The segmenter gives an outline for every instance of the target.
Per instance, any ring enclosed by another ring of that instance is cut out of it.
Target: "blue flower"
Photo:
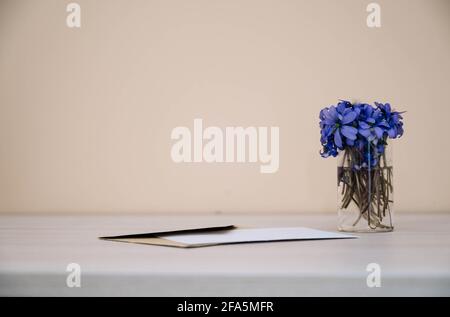
[[[343,101],[336,106],[332,106],[328,108],[323,109],[320,114],[320,118],[321,120],[320,125],[322,129],[321,133],[322,139],[322,145],[324,140],[328,141],[330,136],[333,135],[334,142],[337,148],[341,150],[344,148],[346,139],[352,141],[356,140],[358,130],[350,124],[355,121],[357,114],[347,103]]]
[[[375,109],[371,106],[367,104],[363,106],[360,116],[358,120],[358,133],[364,137],[369,141],[377,144],[379,140],[383,139],[383,137],[389,128],[389,126],[384,117],[382,113],[379,109]]]
[[[387,133],[389,137],[390,138],[394,139],[403,135],[403,123],[401,120],[403,119],[400,112],[392,111],[389,103],[384,104],[376,102],[375,103],[375,104],[383,115],[387,124]]]
[[[356,148],[362,161],[355,168],[374,166],[378,164],[380,156],[384,153],[386,145],[386,138],[397,138],[403,136],[403,123],[402,112],[392,111],[391,107],[389,103],[384,104],[375,102],[375,106],[363,103],[357,103],[353,104],[348,101],[342,100],[335,105],[322,109],[319,114],[321,134],[320,140],[322,145],[322,150],[320,153],[322,157],[337,156],[339,152],[348,148]]]
[[[321,154],[321,156],[325,158],[331,156],[336,157],[338,154],[338,150],[333,140],[333,138],[329,138],[326,142],[322,142],[323,146],[323,149],[320,154]]]

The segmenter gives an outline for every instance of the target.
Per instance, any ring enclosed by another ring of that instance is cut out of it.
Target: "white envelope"
[[[240,227],[232,225],[225,226],[198,228],[167,231],[117,236],[101,237],[101,239],[133,243],[156,245],[186,248],[201,247],[226,244],[247,243],[280,241],[301,240],[315,240],[356,238],[356,236],[340,233],[323,231],[309,228],[299,227],[269,228],[254,228]]]

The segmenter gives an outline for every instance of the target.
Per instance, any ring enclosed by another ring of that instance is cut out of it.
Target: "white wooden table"
[[[99,236],[153,231],[182,226],[190,227],[223,224],[233,224],[251,226],[303,226],[326,230],[335,230],[336,214],[229,214],[223,215],[175,214],[0,214],[0,295],[22,295],[41,296],[45,295],[76,296],[106,295],[159,296],[336,296],[450,295],[450,214],[401,214],[396,216],[396,231],[392,233],[359,234],[359,239],[315,241],[299,241],[229,245],[187,249],[132,244],[99,240]],[[73,262],[81,265],[81,288],[70,288],[66,286],[67,265]],[[381,287],[368,288],[366,281],[367,275],[366,267],[369,263],[378,263],[381,269]]]

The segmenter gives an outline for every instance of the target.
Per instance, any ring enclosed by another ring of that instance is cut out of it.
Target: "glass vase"
[[[348,232],[386,232],[394,230],[393,215],[393,176],[392,153],[392,143],[385,142],[382,146],[369,143],[363,147],[365,148],[349,147],[342,151],[338,156],[337,176],[338,180],[338,230]]]

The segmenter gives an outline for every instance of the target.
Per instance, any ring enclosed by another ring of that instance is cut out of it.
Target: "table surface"
[[[357,234],[358,239],[307,241],[292,241],[226,245],[188,249],[134,244],[100,240],[100,236],[168,230],[177,227],[196,227],[231,224],[255,227],[292,227],[297,226],[336,231],[337,216],[333,214],[127,214],[0,214],[0,296],[11,295],[43,296],[47,295],[74,296],[108,295],[115,296],[326,296],[418,296],[450,296],[450,214],[440,213],[403,213],[396,216],[396,231],[389,233],[375,233]],[[81,287],[68,287],[66,281],[68,274],[66,268],[69,263],[78,263],[81,268]],[[366,266],[376,262],[380,268],[380,287],[367,287],[367,280],[369,273]]]

